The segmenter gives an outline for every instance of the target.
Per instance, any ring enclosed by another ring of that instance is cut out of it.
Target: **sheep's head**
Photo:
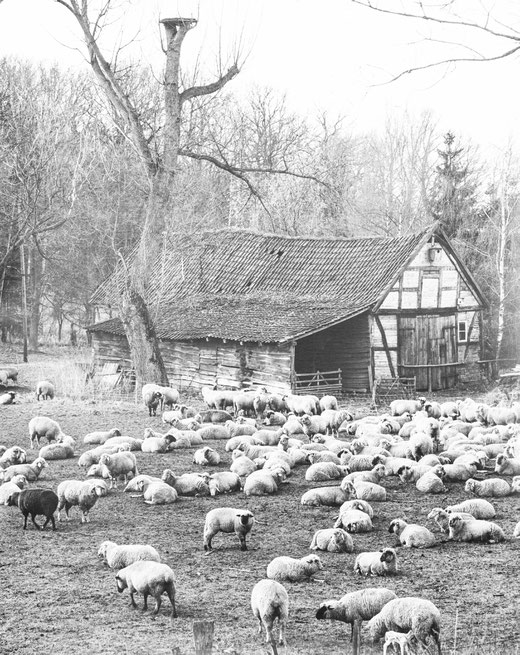
[[[411,479],[412,475],[412,471],[411,466],[404,465],[400,467],[399,468],[397,472],[398,477],[404,482],[408,482]]]
[[[121,576],[121,572],[118,572],[115,577],[118,592],[121,593],[127,588],[127,583],[125,579]]]
[[[323,564],[318,556],[314,554],[310,554],[302,558],[302,560],[307,566],[309,568],[316,572],[324,568]]]
[[[468,479],[465,484],[465,491],[470,493],[474,493],[475,491],[477,481],[473,479]]]
[[[39,457],[32,463],[35,468],[39,471],[44,470],[42,469],[48,467],[48,463],[46,461],[43,457]]]
[[[386,548],[381,552],[380,561],[387,564],[390,564],[396,560],[396,553],[394,549],[392,548]]]
[[[170,485],[173,485],[176,479],[176,477],[171,469],[165,469],[162,474],[161,479],[166,483]]]
[[[27,480],[25,476],[21,474],[17,474],[11,479],[11,483],[12,482],[16,485],[22,489],[26,486],[27,482]]]
[[[99,464],[103,464],[107,466],[110,465],[112,460],[110,455],[108,454],[102,454],[99,460]]]
[[[449,517],[448,523],[449,527],[453,529],[454,527],[455,529],[462,524],[463,520],[460,516],[453,515]]]
[[[316,617],[318,620],[331,619],[336,618],[336,613],[341,607],[339,601],[335,600],[327,600],[321,603],[316,613]]]
[[[311,424],[311,418],[308,414],[304,414],[300,419],[301,422],[303,426],[309,427]]]
[[[392,520],[389,526],[388,531],[399,536],[407,525],[405,521],[401,519],[396,519]]]

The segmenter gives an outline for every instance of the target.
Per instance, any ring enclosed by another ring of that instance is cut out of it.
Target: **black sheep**
[[[33,523],[37,528],[43,530],[50,520],[54,531],[56,528],[54,514],[57,508],[59,501],[58,496],[51,489],[37,488],[23,490],[10,496],[7,504],[13,506],[17,504],[25,518],[23,528],[26,529],[28,517],[30,514]],[[42,527],[35,520],[36,515],[43,515],[47,518]]]

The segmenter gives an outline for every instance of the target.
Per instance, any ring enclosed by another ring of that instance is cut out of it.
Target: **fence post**
[[[211,655],[213,645],[214,621],[206,621],[201,620],[193,622],[193,630],[195,650],[196,655]]]

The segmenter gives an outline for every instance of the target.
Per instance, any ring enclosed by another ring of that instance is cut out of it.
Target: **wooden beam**
[[[374,318],[380,332],[382,340],[383,345],[387,359],[388,364],[391,377],[395,378],[396,376],[388,344],[386,337],[386,332],[385,334],[384,328],[378,315],[376,314]]]

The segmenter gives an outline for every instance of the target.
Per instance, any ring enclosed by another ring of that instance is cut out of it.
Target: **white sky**
[[[193,63],[198,56],[201,70],[213,72],[220,41],[223,53],[229,52],[239,39],[249,55],[240,75],[232,82],[235,91],[246,94],[249,85],[269,86],[286,93],[291,106],[303,113],[328,112],[332,115],[345,115],[350,129],[362,131],[382,126],[387,115],[407,110],[413,115],[429,109],[439,120],[441,130],[450,130],[487,150],[501,149],[509,138],[515,139],[520,118],[519,58],[484,64],[460,64],[444,77],[440,71],[410,75],[395,83],[374,86],[379,82],[418,63],[445,57],[446,46],[424,42],[423,37],[429,36],[428,27],[413,21],[382,15],[355,5],[346,0],[140,0],[132,0],[130,9],[125,3],[123,41],[129,40],[141,28],[137,45],[142,61],[162,62],[157,23],[159,16],[198,16],[199,24],[186,38],[183,53],[185,63]],[[80,34],[72,16],[53,0],[4,0],[0,5],[0,56],[14,54],[37,60],[55,60],[64,66],[83,65],[81,55],[73,48],[81,48]],[[495,10],[514,10],[514,0],[493,0]],[[447,39],[451,36],[444,32],[439,38]],[[515,14],[520,23],[520,7]],[[476,45],[484,47],[487,41]]]

